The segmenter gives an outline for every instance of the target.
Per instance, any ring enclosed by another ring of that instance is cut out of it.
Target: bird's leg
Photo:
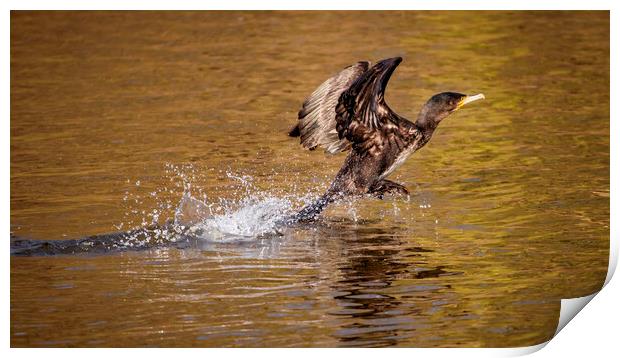
[[[370,189],[368,193],[380,199],[382,199],[386,194],[401,195],[405,196],[409,195],[409,191],[402,185],[386,179],[377,181]]]

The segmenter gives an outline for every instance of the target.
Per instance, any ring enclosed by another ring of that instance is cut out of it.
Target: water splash
[[[182,232],[204,241],[220,243],[250,241],[267,236],[280,235],[283,228],[282,223],[287,221],[302,207],[315,201],[324,188],[316,188],[314,193],[294,194],[287,193],[284,188],[272,188],[265,190],[256,185],[252,176],[238,173],[225,172],[225,177],[236,185],[227,185],[227,191],[232,194],[232,198],[217,197],[213,199],[209,198],[205,192],[198,190],[192,183],[198,179],[199,173],[193,166],[182,167],[169,165],[171,172],[183,184],[177,185],[183,189],[183,194],[175,210],[173,223],[174,233]],[[347,216],[355,222],[363,218],[357,210],[357,201],[354,197],[341,202]],[[400,216],[401,212],[393,201],[391,214],[395,216]],[[430,204],[425,204],[419,208],[430,208]],[[329,182],[327,177],[324,182]],[[193,194],[196,190],[197,195]]]
[[[232,209],[223,214],[210,216],[190,228],[190,232],[199,233],[200,237],[206,240],[210,240],[225,241],[230,240],[234,241],[251,240],[257,237],[272,234],[279,234],[278,227],[281,221],[294,213],[292,201],[285,198],[269,197],[262,198],[246,197],[239,204],[238,210]]]
[[[181,198],[174,207],[174,219],[152,233],[158,238],[174,241],[180,235],[190,235],[199,239],[214,242],[229,242],[248,241],[268,235],[280,235],[279,227],[284,219],[294,214],[297,208],[307,204],[316,198],[316,194],[299,195],[286,193],[281,189],[262,190],[255,184],[253,176],[229,172],[225,172],[225,177],[233,183],[226,188],[233,198],[219,197],[211,199],[206,193],[193,183],[202,179],[203,174],[191,165],[177,166],[168,164],[166,168],[173,188],[177,191],[182,190]],[[166,210],[171,209],[171,200],[163,197],[150,212],[128,207],[128,215],[139,213],[143,214],[138,226],[156,225]],[[143,207],[144,201],[136,195],[132,197],[126,192],[127,202]],[[129,237],[126,244],[139,245],[146,244],[144,238]],[[150,194],[157,198],[160,193],[174,193],[168,188],[161,188]]]

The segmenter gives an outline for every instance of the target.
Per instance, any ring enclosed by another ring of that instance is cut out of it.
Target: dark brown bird
[[[383,60],[370,67],[370,62],[360,62],[348,67],[319,86],[305,101],[298,115],[298,123],[290,130],[289,135],[293,137],[299,136],[303,147],[312,150],[320,146],[328,153],[333,154],[349,150],[349,154],[328,190],[314,203],[303,208],[297,215],[295,221],[314,220],[328,204],[346,196],[369,194],[382,198],[386,194],[408,194],[408,190],[402,185],[385,179],[413,153],[424,146],[430,139],[438,125],[443,119],[466,104],[484,98],[483,94],[470,96],[452,92],[444,92],[432,96],[423,107],[414,123],[392,111],[385,102],[384,95],[389,78],[402,60],[401,56]]]

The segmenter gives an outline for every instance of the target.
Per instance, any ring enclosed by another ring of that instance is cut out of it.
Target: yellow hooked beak
[[[466,96],[462,99],[461,99],[457,105],[456,109],[458,109],[467,104],[481,99],[485,99],[485,98],[484,94],[480,93],[480,94],[470,96]]]

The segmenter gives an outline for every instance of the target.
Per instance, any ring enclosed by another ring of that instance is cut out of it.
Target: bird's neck
[[[421,110],[415,123],[416,126],[424,136],[430,138],[436,128],[438,123],[436,120],[436,115],[425,106]]]

